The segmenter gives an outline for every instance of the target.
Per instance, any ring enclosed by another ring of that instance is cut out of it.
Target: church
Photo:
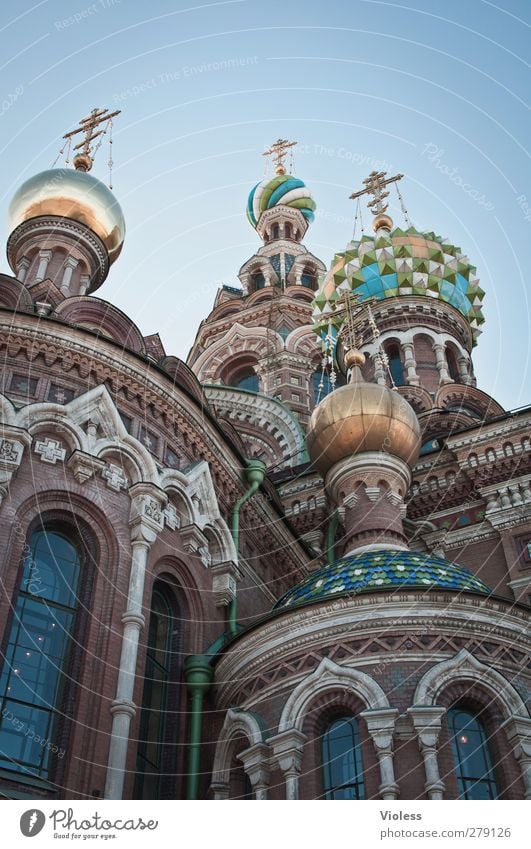
[[[318,258],[304,244],[317,205],[310,190],[287,163],[294,142],[280,139],[270,147],[271,172],[250,191],[245,212],[260,246],[238,271],[239,286],[222,285],[185,361],[165,349],[157,333],[148,336],[118,307],[99,296],[127,238],[119,200],[91,172],[98,139],[116,114],[94,109],[65,139],[81,136],[70,165],[40,172],[19,186],[10,204],[7,249],[10,272],[0,274],[0,343],[2,358],[0,461],[0,795],[7,799],[510,800],[531,799],[531,407],[508,412],[475,381],[473,354],[483,328],[483,292],[467,254],[445,237],[414,229],[406,215],[398,227],[388,214],[388,196],[403,176],[373,171],[353,198],[371,209],[371,222],[332,257]]]

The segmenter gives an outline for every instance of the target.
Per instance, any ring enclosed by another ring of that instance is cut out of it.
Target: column
[[[513,748],[521,769],[525,790],[525,799],[531,799],[531,719],[527,717],[512,716],[499,727],[505,730],[507,737]]]
[[[377,352],[371,355],[374,366],[374,377],[376,382],[380,385],[386,386],[386,372],[383,366],[380,352]]]
[[[90,279],[89,275],[81,275],[79,285],[79,290],[78,294],[82,296],[86,294],[88,287],[89,287]]]
[[[470,384],[471,380],[469,372],[469,364],[468,359],[464,356],[460,356],[457,358],[457,362],[459,373],[460,379],[463,384]]]
[[[407,371],[406,378],[406,382],[410,385],[420,385],[420,381],[416,371],[416,363],[414,351],[414,346],[412,341],[402,341],[401,346],[404,357],[404,365]]]
[[[243,763],[245,771],[249,778],[254,791],[256,800],[266,800],[270,781],[270,749],[268,745],[264,743],[257,743],[239,754],[238,757]]]
[[[35,282],[39,282],[45,278],[48,266],[49,263],[52,257],[52,250],[40,250],[39,253],[39,264],[36,276],[35,278]]]
[[[31,262],[28,257],[22,257],[19,262],[17,270],[17,277],[20,282],[23,283],[26,277],[28,269],[29,269]]]
[[[279,734],[268,740],[273,752],[273,757],[278,764],[285,778],[287,800],[295,800],[299,799],[299,783],[304,743],[306,742],[306,735],[296,729],[293,728]]]
[[[418,737],[419,747],[423,758],[426,779],[425,784],[426,794],[430,800],[443,800],[444,783],[440,777],[437,754],[437,748],[441,725],[441,721],[446,711],[444,707],[418,706],[409,707],[407,712],[411,719]]]
[[[398,798],[399,788],[395,780],[393,758],[393,736],[398,709],[387,709],[363,711],[360,716],[365,720],[369,734],[373,742],[379,762],[381,781],[379,789],[382,800],[392,800]]]
[[[71,295],[70,289],[70,285],[73,272],[78,265],[80,261],[72,257],[68,257],[64,265],[64,270],[63,277],[62,281],[60,285],[60,289],[63,294],[67,296]]]
[[[136,673],[139,637],[146,621],[142,611],[144,584],[149,550],[162,526],[163,518],[159,498],[152,498],[152,491],[163,494],[158,488],[150,484],[139,483],[131,487],[129,491],[132,498],[130,520],[132,557],[126,610],[122,617],[123,631],[120,661],[116,694],[110,709],[112,716],[112,725],[105,790],[105,799],[122,799],[131,720],[135,716],[136,708],[133,698]]]
[[[436,364],[439,371],[440,384],[443,384],[453,382],[449,376],[445,354],[444,345],[434,342],[433,347],[436,357]]]
[[[211,784],[210,789],[210,794],[214,800],[229,800],[229,785],[224,782],[217,782]]]

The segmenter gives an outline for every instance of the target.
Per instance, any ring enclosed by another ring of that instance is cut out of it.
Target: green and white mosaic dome
[[[332,329],[339,330],[341,323],[333,314],[335,301],[346,291],[350,290],[359,296],[360,303],[369,298],[381,299],[405,296],[434,298],[449,304],[459,311],[467,320],[471,328],[474,345],[481,331],[480,327],[484,322],[482,307],[484,294],[475,275],[476,269],[460,249],[432,232],[420,232],[411,227],[406,230],[396,228],[390,232],[380,231],[374,236],[364,236],[358,241],[352,241],[344,252],[336,254],[314,300],[314,328],[323,337],[328,331],[330,321]]]
[[[480,593],[488,595],[490,591],[487,586],[464,567],[431,554],[396,549],[365,552],[344,557],[334,563],[314,572],[307,578],[284,594],[275,605],[274,609],[281,609],[334,597],[386,590],[414,589]]]

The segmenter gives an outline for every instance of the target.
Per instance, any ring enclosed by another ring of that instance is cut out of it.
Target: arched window
[[[256,291],[265,287],[265,275],[261,272],[255,272],[252,276],[252,292]]]
[[[316,289],[316,281],[315,274],[312,268],[308,267],[305,267],[302,273],[301,278],[301,285],[306,288],[312,289]]]
[[[448,346],[446,348],[446,356],[448,367],[448,372],[451,379],[455,382],[460,383],[460,375],[455,352]]]
[[[292,228],[290,223],[289,222],[285,224],[284,229],[284,236],[287,240],[292,238]]]
[[[469,800],[482,800],[497,799],[499,794],[494,774],[492,757],[489,748],[487,736],[482,722],[473,712],[459,708],[451,708],[447,715],[459,793],[459,798]]]
[[[272,233],[272,239],[279,239],[280,235],[280,231],[279,224],[274,224],[271,231]]]
[[[137,754],[137,770],[135,778],[134,798],[145,799],[175,798],[175,788],[170,776],[176,775],[176,750],[171,741],[178,739],[174,729],[169,728],[168,717],[177,713],[177,696],[175,682],[179,677],[177,668],[179,655],[178,648],[179,635],[176,626],[176,618],[173,607],[173,596],[163,581],[156,581],[152,594],[142,706]]]
[[[252,368],[248,368],[238,372],[231,381],[230,385],[236,388],[242,389],[253,392],[259,392],[259,378]]]
[[[389,369],[395,386],[401,386],[405,383],[403,367],[400,355],[399,347],[395,344],[387,345],[385,350],[389,361]]]
[[[78,604],[78,593],[84,549],[76,535],[58,524],[50,524],[33,531],[27,545],[21,582],[3,659],[4,663],[0,677],[0,768],[46,779],[50,777],[55,757],[64,757],[56,743],[59,737],[57,729],[66,688],[68,684],[67,665]]]
[[[360,739],[357,720],[353,717],[343,717],[333,721],[324,732],[322,743],[323,784],[324,799],[339,800],[365,799]]]

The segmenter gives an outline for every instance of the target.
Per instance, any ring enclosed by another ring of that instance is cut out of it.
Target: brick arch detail
[[[505,719],[517,716],[529,718],[529,712],[523,700],[515,688],[507,679],[494,669],[480,662],[467,649],[463,649],[452,658],[437,664],[427,671],[418,684],[414,698],[414,705],[437,705],[440,694],[451,684],[461,681],[472,681],[481,685],[501,708]]]
[[[279,734],[293,728],[301,732],[309,705],[318,696],[328,691],[346,690],[355,693],[368,709],[378,709],[389,708],[389,703],[387,697],[381,687],[375,680],[365,673],[353,668],[340,666],[324,657],[316,670],[302,680],[289,697],[283,709],[279,724]]]

